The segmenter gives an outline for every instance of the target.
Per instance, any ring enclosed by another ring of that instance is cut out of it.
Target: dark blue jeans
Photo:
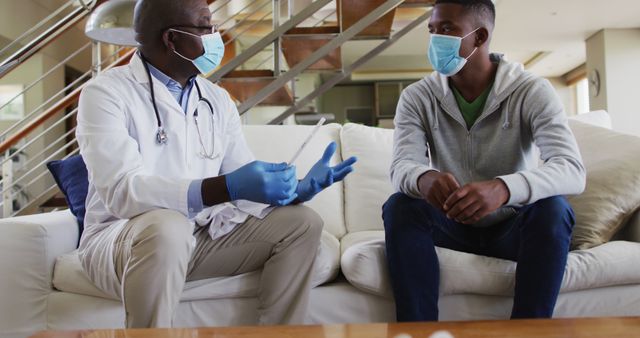
[[[552,316],[564,273],[574,221],[573,211],[565,197],[551,197],[519,209],[517,215],[499,224],[486,228],[476,228],[456,222],[447,218],[444,213],[422,200],[398,193],[391,196],[382,208],[386,237],[386,253],[395,300],[398,321],[438,321],[439,267],[435,246],[481,255],[517,261],[515,292],[511,318],[548,318]]]

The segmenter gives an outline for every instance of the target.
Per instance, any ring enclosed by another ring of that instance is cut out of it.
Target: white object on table
[[[449,331],[441,330],[442,331],[437,331],[432,334],[429,338],[454,338],[454,337]]]

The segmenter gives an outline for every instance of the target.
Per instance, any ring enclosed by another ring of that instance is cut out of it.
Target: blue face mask
[[[479,28],[462,37],[435,34],[431,34],[431,37],[428,55],[430,62],[435,70],[443,75],[448,77],[456,74],[466,65],[467,61],[476,51],[477,46],[467,58],[463,58],[459,54],[462,40],[477,31]]]
[[[186,60],[192,62],[201,74],[208,74],[218,67],[224,55],[225,48],[224,43],[219,32],[203,35],[201,36],[172,28],[169,30],[193,36],[201,39],[204,50],[204,54],[192,60],[186,57],[174,50],[177,55]]]

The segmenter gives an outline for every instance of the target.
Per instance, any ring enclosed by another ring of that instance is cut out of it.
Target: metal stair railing
[[[87,82],[81,84],[67,95],[29,121],[19,130],[13,134],[0,144],[0,148],[5,155],[0,164],[2,168],[2,179],[0,179],[2,199],[0,203],[4,217],[19,215],[28,210],[33,211],[36,204],[40,200],[31,198],[32,195],[43,196],[40,191],[33,192],[33,184],[38,183],[45,186],[45,190],[52,191],[50,187],[55,187],[55,183],[47,174],[46,163],[62,153],[71,153],[75,150],[76,142],[73,132],[74,128],[61,132],[57,131],[74,118],[77,112],[77,107],[71,110],[48,125],[44,125],[53,117],[56,116],[76,103],[81,90]],[[110,57],[103,61],[106,69],[126,63],[131,55],[131,51],[113,62]],[[16,196],[26,196],[29,200],[17,210],[13,210],[13,201]],[[21,164],[22,168],[14,168],[14,163],[20,156],[30,152],[34,152]],[[67,86],[65,90],[69,90],[73,87]],[[39,128],[43,130],[34,134]],[[83,76],[91,72],[89,69]],[[118,51],[113,56],[118,56]],[[48,138],[54,139],[49,142]],[[63,144],[64,140],[69,140]]]
[[[292,106],[268,123],[271,125],[279,124],[302,108],[316,98],[325,93],[336,85],[350,76],[352,72],[372,59],[388,48],[416,27],[430,18],[433,9],[427,11],[394,34],[388,39],[383,42],[358,59],[350,65],[344,67],[342,72],[338,73],[326,81],[320,86],[303,98],[299,100]]]
[[[43,27],[48,22],[59,15],[60,15],[68,8],[73,5],[74,1],[70,0],[43,19],[37,24],[16,38],[0,50],[0,55],[3,55],[7,53],[13,48],[19,46],[20,42]]]
[[[56,93],[57,97],[79,85],[80,86],[42,112],[46,105],[55,100],[49,100],[29,114],[29,120],[12,129],[13,134],[5,133],[0,135],[4,140],[0,145],[0,154],[5,153],[5,158],[0,162],[3,172],[1,193],[3,199],[1,203],[4,217],[34,212],[45,201],[53,196],[57,191],[56,187],[49,176],[44,164],[49,160],[68,157],[78,152],[77,142],[74,136],[74,128],[68,128],[62,133],[55,131],[77,115],[77,108],[70,111],[35,135],[31,135],[37,129],[61,111],[76,103],[84,84],[77,82]],[[273,6],[271,11],[273,30],[257,41],[211,75],[209,79],[215,82],[231,71],[238,68],[267,48],[273,46],[272,54],[260,66],[272,58],[275,79],[272,83],[238,108],[242,114],[289,81],[294,82],[296,76],[337,47],[349,40],[384,14],[401,4],[405,0],[390,0],[384,3],[302,62],[281,75],[281,51],[279,47],[279,40],[285,32],[301,23],[333,0],[317,0],[293,16],[290,12],[286,21],[280,25],[280,0],[268,0],[264,3],[253,3],[256,9],[224,31],[231,37],[226,44],[235,42],[254,26],[266,20],[269,13],[263,15],[247,28],[242,27],[271,1]],[[293,113],[305,104],[345,78],[356,68],[392,44],[427,17],[425,14],[400,31],[340,73],[297,103],[270,123],[277,123]],[[20,154],[36,143],[42,143],[46,136],[53,140],[24,163],[25,168],[15,172],[12,166]],[[12,210],[14,197],[25,193],[28,187],[39,182],[45,188],[29,193],[29,202],[16,210]],[[120,58],[110,64],[107,68],[126,63],[135,50],[130,50],[123,54],[124,48],[113,53]],[[214,2],[212,12],[216,13],[232,3],[232,0]],[[241,15],[241,10],[231,16],[227,21],[233,20]],[[316,26],[324,21],[326,17],[317,22]],[[109,60],[105,60],[102,64],[109,64]]]
[[[64,110],[76,104],[82,89],[94,70],[104,67],[109,68],[125,64],[136,50],[123,48],[118,49],[104,60],[94,59],[100,61],[77,79],[40,104],[23,118],[0,135],[0,153],[5,155],[0,161],[2,169],[2,179],[0,179],[0,193],[2,197],[0,208],[4,217],[13,216],[37,211],[40,205],[56,193],[57,189],[46,168],[45,164],[50,160],[67,157],[77,152],[77,143],[74,133],[75,128],[67,129],[63,132],[59,131],[65,124],[74,119],[77,113],[77,108],[65,113],[53,123],[45,124]],[[10,100],[15,100],[39,83],[70,60],[86,50],[91,42],[74,51],[70,55],[27,86],[22,92]],[[35,153],[26,161],[21,162],[22,168],[16,169],[14,164],[23,154],[30,150]],[[27,196],[28,202],[13,211],[13,201],[16,196]],[[247,21],[243,19],[229,26],[231,31],[237,31]],[[232,1],[228,0],[214,8],[211,13],[219,12]],[[262,6],[253,10],[246,18],[250,18],[265,7]],[[226,21],[232,20],[242,13],[238,11]],[[36,30],[32,29],[22,35],[21,38],[30,34]],[[34,184],[45,187],[40,190],[33,188]],[[44,148],[33,151],[38,144]],[[72,25],[68,22],[65,26],[65,31]],[[37,45],[37,53],[43,46]],[[233,38],[243,35],[244,30]],[[7,103],[0,107],[2,109],[11,103]],[[265,19],[264,14],[258,22]],[[48,137],[54,141],[47,141]],[[94,56],[96,46],[94,43]],[[69,6],[66,2],[63,6]]]
[[[243,24],[253,17],[257,13],[268,5],[272,0],[266,0],[260,5],[238,22],[231,29],[225,30],[224,34],[230,36],[232,32],[234,32]],[[222,22],[218,24],[220,28],[223,27],[229,22],[238,17],[241,13],[249,8],[253,5],[255,5],[255,1],[254,3],[250,3],[245,6],[235,14],[230,16]],[[229,40],[225,42],[225,46],[233,42],[238,37],[254,26],[250,26],[244,30],[240,33],[236,34]],[[253,25],[257,24],[263,20],[268,16],[269,12],[266,12],[261,18],[255,21]]]
[[[264,88],[251,98],[240,105],[237,109],[241,115],[245,113],[281,87],[288,81],[295,83],[295,78],[310,66],[327,55],[334,49],[348,41],[375,21],[391,10],[403,4],[405,0],[389,0],[361,19],[348,29],[291,69]],[[380,44],[348,66],[343,67],[342,71],[335,75],[302,99],[294,102],[294,104],[267,124],[279,124],[302,108],[311,101],[324,93],[337,84],[351,75],[353,71],[384,51],[413,29],[428,19],[431,15],[432,9],[427,11],[404,27]],[[320,21],[325,21],[326,17]]]
[[[91,69],[83,74],[77,79],[57,92],[37,107],[30,112],[27,116],[10,127],[4,132],[0,136],[4,141],[0,143],[0,154],[6,151],[12,146],[25,136],[48,120],[53,115],[61,110],[66,108],[77,101],[77,97],[83,87],[80,83],[89,79],[91,74]],[[127,48],[120,48],[103,61],[101,65],[110,65],[116,56]],[[59,100],[45,111],[41,112],[46,106],[71,89],[71,92]],[[34,82],[39,83],[45,79],[43,75]],[[9,133],[15,130],[22,125],[21,129],[15,132],[9,137]],[[128,55],[119,59],[122,63]],[[60,63],[53,68],[57,68],[64,64]],[[38,115],[36,114],[42,112]]]
[[[404,2],[404,0],[388,0],[366,15],[352,26],[306,58],[306,59],[297,64],[284,74],[278,77],[268,85],[261,90],[238,107],[238,111],[242,115],[269,96],[288,82],[294,79],[305,70],[342,44],[350,40],[385,14],[392,10]]]
[[[86,17],[92,10],[99,1],[93,0],[80,0],[81,6],[77,8],[63,18],[55,23],[31,41],[7,58],[0,62],[0,79],[50,43],[55,40]],[[26,37],[41,28],[49,21],[61,12],[75,2],[75,0],[70,0],[64,4],[57,10],[31,29],[21,35],[19,39]],[[5,52],[19,43],[17,38],[1,51]]]
[[[40,111],[55,100],[60,98],[65,92],[76,86],[80,83],[91,78],[91,71],[87,71],[71,83],[64,87],[47,99],[21,119],[0,134],[0,139],[5,139],[12,132],[22,125],[29,121]],[[86,50],[91,46],[91,43],[87,43],[76,51],[60,62],[26,86],[23,90],[10,99],[0,107],[0,111],[1,111],[10,105],[10,104],[24,95],[32,88],[41,83],[57,70],[63,67],[71,60]],[[107,60],[111,59],[115,53],[107,57]],[[116,53],[121,51],[124,49],[119,49]],[[3,149],[0,153],[4,151]]]
[[[229,62],[221,67],[208,77],[208,79],[215,83],[219,81],[223,77],[249,60],[270,45],[271,45],[287,31],[293,28],[309,17],[327,4],[335,0],[317,0],[295,15],[291,17],[284,23],[280,25],[275,29],[245,50]],[[278,2],[278,0],[272,0]]]

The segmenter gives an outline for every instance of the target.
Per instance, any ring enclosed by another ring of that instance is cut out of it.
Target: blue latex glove
[[[353,170],[352,166],[357,160],[354,156],[333,167],[329,165],[331,159],[336,150],[337,146],[336,142],[331,142],[327,147],[321,159],[315,164],[304,178],[298,184],[297,190],[298,200],[302,202],[305,202],[310,200],[317,194],[334,183],[342,180]]]
[[[297,186],[296,171],[294,166],[289,166],[285,163],[276,164],[258,161],[254,161],[226,175],[225,179],[228,191],[232,201],[242,199],[271,205],[282,206],[287,205],[297,198],[296,190]]]

